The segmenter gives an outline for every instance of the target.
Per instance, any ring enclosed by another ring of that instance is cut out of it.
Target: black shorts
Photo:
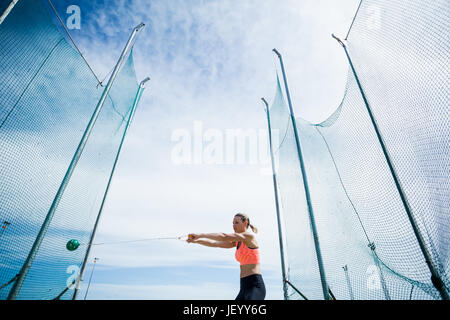
[[[254,274],[240,279],[240,290],[235,300],[264,300],[266,293],[265,285],[261,274]]]

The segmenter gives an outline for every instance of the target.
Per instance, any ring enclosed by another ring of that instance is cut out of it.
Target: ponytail
[[[251,224],[249,224],[250,227],[255,234],[258,233],[258,229],[254,226]]]

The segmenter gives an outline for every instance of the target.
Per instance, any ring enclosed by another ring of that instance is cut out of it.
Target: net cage
[[[0,26],[0,258],[0,299],[6,299],[13,284],[5,285],[18,274],[27,257],[65,175],[104,89],[83,58],[67,40],[52,20],[51,13],[43,1],[20,0]],[[123,63],[96,121],[82,154],[58,206],[29,272],[19,292],[18,299],[53,299],[71,285],[76,273],[81,267],[87,249],[84,245],[74,251],[66,250],[66,243],[71,239],[77,239],[81,243],[88,243],[101,205],[122,137],[129,118],[138,88],[131,52]],[[73,290],[67,290],[59,299],[72,299]],[[1,0],[0,8],[5,8],[10,1]]]
[[[349,60],[354,68],[349,68],[345,92],[342,102],[332,115],[321,123],[311,123],[298,117],[295,122],[299,138],[299,147],[305,170],[303,177],[292,118],[278,79],[276,94],[270,109],[270,122],[273,130],[278,130],[278,139],[272,141],[277,162],[277,183],[282,210],[288,281],[308,299],[325,299],[323,283],[336,299],[441,299],[442,295],[431,280],[431,272],[399,192],[403,193],[420,236],[446,292],[450,292],[450,187],[449,44],[448,40],[450,3],[445,0],[430,1],[362,0],[345,42]],[[303,299],[292,286],[288,286],[288,299]],[[323,275],[320,274],[318,255],[322,258]],[[306,190],[308,191],[312,210],[308,209]],[[318,245],[314,243],[314,224]],[[398,178],[399,186],[395,184],[394,175]],[[383,153],[382,142],[387,152]],[[375,123],[369,115],[370,109]],[[393,169],[388,165],[388,157]]]

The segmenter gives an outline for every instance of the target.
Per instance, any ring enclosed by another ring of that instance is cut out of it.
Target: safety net
[[[10,281],[19,273],[27,257],[83,136],[104,89],[83,58],[70,44],[52,21],[51,12],[45,2],[33,0],[20,0],[0,26],[0,255],[0,299],[6,299],[14,283]],[[77,165],[64,192],[48,229],[18,295],[17,299],[54,299],[62,293],[61,299],[72,299],[73,290],[63,291],[73,283],[84,259],[92,230],[101,205],[113,166],[138,89],[131,52],[123,63],[96,121]],[[75,251],[66,250],[66,243],[71,239],[77,239],[82,245]]]
[[[299,140],[297,144],[292,120],[279,80],[274,101],[270,109],[270,121],[273,130],[278,130],[279,139],[273,142],[275,155],[278,163],[277,174],[284,228],[289,299],[321,299],[333,297],[339,299],[442,299],[450,290],[450,191],[450,168],[449,57],[450,50],[448,40],[450,3],[445,0],[430,1],[362,0],[345,42],[350,65],[344,97],[336,111],[324,122],[316,125],[297,117],[296,124]],[[431,266],[444,287],[438,290],[439,283],[432,281]],[[430,264],[426,263],[426,253],[430,258]],[[304,166],[304,175],[301,169],[300,158]],[[307,194],[311,200],[308,207]]]

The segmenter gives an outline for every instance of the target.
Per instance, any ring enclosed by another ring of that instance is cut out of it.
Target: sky
[[[133,51],[137,81],[150,77],[123,147],[96,237],[96,243],[158,237],[175,237],[190,233],[233,232],[232,221],[235,212],[245,212],[258,230],[257,239],[261,254],[261,268],[267,291],[266,299],[283,299],[278,233],[267,136],[267,122],[261,97],[272,103],[276,89],[276,73],[281,71],[272,49],[276,48],[283,56],[295,115],[315,123],[325,120],[337,108],[343,97],[348,68],[344,52],[330,34],[334,33],[344,38],[359,4],[359,0],[209,1],[175,1],[113,0],[103,1],[53,0],[62,19],[70,28],[71,35],[99,78],[106,79],[118,58],[133,28],[142,21],[147,25],[138,34]],[[84,298],[88,280],[93,275],[87,299],[234,299],[239,290],[239,265],[234,259],[234,249],[210,248],[174,240],[160,240],[145,242],[97,246],[92,249],[90,259],[99,258],[97,264],[88,264],[80,298]],[[79,8],[79,26],[73,26],[73,6]],[[233,136],[251,141],[242,146],[232,144]]]

